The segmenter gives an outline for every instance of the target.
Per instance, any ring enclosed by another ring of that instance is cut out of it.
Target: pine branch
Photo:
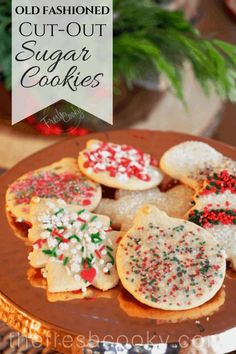
[[[11,1],[5,0],[1,0],[0,5],[0,39],[1,37],[0,44],[0,59],[1,71],[3,71],[5,84],[8,89],[10,89],[11,85]]]
[[[169,12],[159,7],[151,0],[140,1],[132,0],[115,0],[114,6],[116,15],[116,19],[114,23],[114,72],[116,81],[119,77],[123,77],[129,85],[138,78],[145,79],[146,73],[152,71],[154,76],[161,72],[166,75],[174,91],[180,99],[183,99],[183,90],[182,86],[183,70],[183,65],[186,61],[190,62],[196,77],[206,94],[210,93],[213,87],[220,96],[224,99],[236,100],[236,83],[235,79],[236,73],[236,47],[222,41],[203,38],[200,33],[193,28],[190,23],[186,20],[181,12]],[[145,42],[145,50],[141,45]]]

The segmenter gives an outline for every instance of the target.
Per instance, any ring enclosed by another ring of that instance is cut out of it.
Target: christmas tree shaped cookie
[[[85,293],[89,285],[92,285],[97,288],[105,291],[117,285],[118,279],[115,262],[116,249],[120,238],[120,234],[111,230],[110,225],[110,221],[108,217],[93,214],[83,209],[70,205],[69,206],[62,200],[44,200],[37,203],[32,201],[31,208],[31,213],[32,227],[29,232],[29,238],[33,245],[33,251],[29,254],[30,265],[35,268],[39,268],[43,269],[43,273],[46,278],[49,292],[63,292],[80,290]]]

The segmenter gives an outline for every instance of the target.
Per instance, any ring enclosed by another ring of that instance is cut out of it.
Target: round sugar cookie
[[[151,307],[166,310],[185,310],[197,307],[210,300],[216,294],[223,284],[226,268],[226,258],[224,252],[211,234],[205,230],[187,221],[169,217],[165,213],[150,205],[145,205],[138,213],[135,219],[134,225],[122,239],[118,247],[116,259],[118,274],[123,285],[137,300]]]
[[[90,211],[95,210],[101,199],[101,189],[100,185],[89,180],[79,171],[76,159],[72,158],[65,158],[50,165],[28,173],[19,178],[9,186],[6,195],[6,203],[7,209],[14,217],[20,221],[30,221],[29,212],[29,205],[32,197],[49,198],[62,199],[69,204],[79,205]]]
[[[142,318],[146,318],[154,320],[157,320],[158,324],[161,323],[177,323],[181,321],[188,320],[195,320],[199,319],[203,317],[212,316],[215,312],[219,311],[220,307],[224,304],[226,295],[225,291],[222,287],[218,293],[209,301],[202,305],[196,308],[186,310],[178,311],[168,311],[149,307],[138,302],[133,300],[132,296],[127,296],[126,292],[122,291],[119,293],[118,298],[119,304],[121,308],[127,315],[131,317]]]
[[[89,140],[87,143],[86,149],[80,152],[78,160],[81,171],[87,176],[93,180],[106,186],[116,188],[131,190],[145,190],[159,185],[163,178],[162,174],[157,167],[157,163],[151,156],[136,148],[126,145],[120,145],[109,142],[107,143],[97,140]]]
[[[174,146],[165,152],[161,158],[160,163],[161,168],[165,173],[173,178],[178,180],[194,189],[198,189],[202,184],[205,178],[210,172],[215,170],[219,166],[226,163],[226,158],[220,153],[209,145],[205,143],[197,141],[187,141]]]

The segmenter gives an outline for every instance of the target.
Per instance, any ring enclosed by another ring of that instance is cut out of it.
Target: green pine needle
[[[173,90],[180,99],[184,101],[183,92],[183,66],[186,61],[190,63],[192,67],[196,78],[201,85],[205,93],[208,94],[214,89],[221,98],[236,101],[236,46],[214,39],[209,39],[203,38],[199,32],[186,20],[181,12],[169,12],[161,8],[151,0],[140,1],[134,0],[114,0],[114,7],[115,18],[114,25],[114,77],[116,82],[121,78],[125,79],[129,86],[138,79],[145,80],[150,72],[154,76],[163,73],[169,81]]]
[[[1,37],[0,44],[0,70],[3,71],[5,84],[8,89],[10,89],[11,85],[11,1],[7,0],[1,0],[0,3],[0,39]]]

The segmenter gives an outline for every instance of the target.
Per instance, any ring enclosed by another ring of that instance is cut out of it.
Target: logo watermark
[[[36,349],[40,349],[43,345],[49,348],[58,348],[67,350],[70,349],[74,353],[79,352],[83,349],[88,349],[93,350],[97,348],[109,348],[109,346],[116,347],[123,351],[124,353],[134,347],[143,348],[151,353],[154,348],[163,348],[165,354],[165,349],[170,345],[172,349],[177,348],[175,350],[191,348],[197,350],[204,348],[211,347],[208,338],[197,335],[191,338],[187,335],[184,334],[179,337],[176,343],[171,343],[170,335],[163,336],[157,334],[153,334],[147,331],[145,336],[138,335],[133,335],[131,338],[124,334],[121,334],[116,337],[108,334],[102,337],[100,337],[89,330],[88,336],[81,335],[75,336],[75,337],[69,334],[62,335],[56,332],[48,331],[43,338],[35,332],[28,335],[34,340],[32,342],[19,334],[16,337],[16,333],[11,333],[9,340],[10,340],[10,348],[20,348],[21,346],[30,347]]]
[[[84,111],[79,108],[75,108],[74,106],[70,106],[70,111],[66,110],[64,111],[60,109],[60,110],[56,108],[52,110],[52,108],[48,113],[44,114],[40,119],[39,117],[39,122],[45,124],[48,128],[53,125],[59,124],[60,123],[66,125],[68,125],[74,128],[78,128],[81,124],[85,117],[85,115]]]

